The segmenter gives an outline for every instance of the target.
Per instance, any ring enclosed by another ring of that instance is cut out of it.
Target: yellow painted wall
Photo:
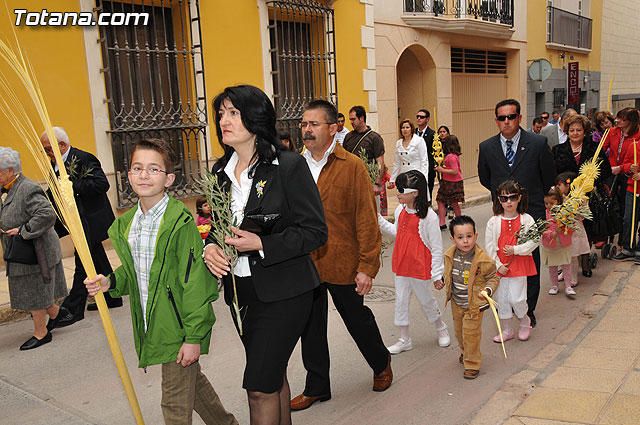
[[[554,48],[547,48],[546,43],[547,8],[542,6],[540,1],[527,1],[527,55],[529,60],[544,58],[550,61],[554,69],[563,69],[563,61],[560,57],[561,50]],[[564,63],[579,61],[579,69],[599,72],[601,65],[602,14],[603,0],[591,0],[591,6],[590,17],[592,20],[592,51],[588,54],[572,52],[567,51],[565,55]],[[569,59],[571,55],[575,58],[573,60]]]
[[[5,40],[13,40],[12,27],[16,28],[17,36],[21,47],[32,63],[53,123],[66,129],[72,144],[81,149],[96,153],[96,146],[94,136],[93,121],[88,82],[84,43],[82,29],[78,27],[14,27],[15,17],[13,9],[18,8],[39,11],[45,8],[52,12],[52,2],[44,0],[7,0],[7,10],[4,2],[0,3],[0,37]],[[27,176],[38,180],[42,178],[29,152],[12,128],[4,115],[0,113],[0,145],[12,147],[20,152],[23,164],[23,171]],[[79,12],[78,0],[56,0],[55,11]],[[38,133],[45,130],[34,115],[32,120]],[[0,63],[0,71],[11,77],[12,74],[4,63]]]
[[[333,5],[335,20],[337,74],[338,86],[338,102],[339,110],[348,118],[348,111],[353,106],[362,104],[369,113],[369,99],[368,94],[363,88],[363,69],[367,69],[367,56],[366,49],[361,47],[361,26],[365,24],[365,6],[358,1],[350,0],[337,0]],[[346,127],[350,128],[348,120]]]
[[[201,26],[207,98],[209,110],[209,116],[211,143],[214,156],[221,155],[222,151],[217,140],[211,103],[215,96],[226,87],[241,84],[249,84],[264,89],[264,84],[259,12],[256,0],[237,0],[233,1],[200,1]]]

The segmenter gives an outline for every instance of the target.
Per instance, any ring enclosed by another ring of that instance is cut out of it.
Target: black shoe
[[[59,312],[55,319],[49,319],[47,324],[46,327],[49,332],[57,327],[61,327],[58,324],[61,319],[66,317],[73,316],[73,314],[65,307],[61,306],[59,310]]]
[[[438,227],[440,227],[440,230],[445,230],[447,229],[447,225],[445,224],[442,225]]]
[[[623,249],[623,250],[611,258],[611,259],[621,261],[631,260],[634,259],[635,255],[633,252],[630,252]]]
[[[54,324],[53,323],[52,329],[65,327],[83,319],[83,316],[75,315],[65,308],[65,310],[63,313],[62,307],[59,313]]]
[[[33,336],[28,340],[20,346],[20,350],[23,351],[33,349],[41,346],[52,341],[52,336],[51,332],[47,332],[47,334],[41,339],[39,339],[34,336]]]
[[[107,306],[109,309],[121,307],[123,306],[123,302],[121,298],[115,298],[117,299],[113,299],[113,301],[109,302],[107,302]],[[87,305],[87,310],[90,311],[97,311],[98,309],[97,305],[96,303],[92,303]]]
[[[535,316],[533,313],[528,314],[528,315],[530,319],[530,326],[533,328],[535,328],[537,323]]]
[[[582,275],[585,277],[591,277],[592,275],[592,271],[590,270],[582,270]]]

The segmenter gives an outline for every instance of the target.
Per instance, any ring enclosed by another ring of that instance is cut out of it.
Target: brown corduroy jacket
[[[328,229],[328,239],[326,244],[311,253],[323,282],[342,285],[353,284],[357,273],[361,272],[375,278],[380,266],[381,235],[377,222],[377,213],[372,184],[365,165],[361,159],[345,150],[340,144],[336,144],[334,151],[329,157],[319,176],[317,184],[321,197]]]

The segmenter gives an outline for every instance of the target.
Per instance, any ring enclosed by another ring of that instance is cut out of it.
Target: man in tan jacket
[[[391,385],[392,375],[390,364],[390,355],[383,342],[373,314],[364,303],[364,295],[371,291],[372,281],[380,266],[381,235],[377,222],[376,206],[371,183],[366,167],[361,159],[350,153],[333,140],[337,127],[337,109],[327,101],[318,100],[310,103],[305,110],[301,124],[303,139],[306,149],[304,156],[319,189],[329,232],[327,244],[311,253],[323,283],[315,291],[311,315],[302,336],[302,355],[307,374],[305,390],[291,401],[291,410],[304,410],[317,401],[324,401],[331,398],[327,333],[328,291],[348,330],[374,373],[373,391],[384,391]]]

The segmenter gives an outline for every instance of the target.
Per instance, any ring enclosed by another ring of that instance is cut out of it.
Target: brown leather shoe
[[[308,408],[317,401],[323,402],[331,399],[331,395],[314,396],[308,397],[303,394],[301,394],[291,400],[290,405],[290,410],[295,411],[303,410]]]
[[[464,376],[464,379],[476,379],[479,374],[479,370],[465,369],[463,376]]]
[[[393,379],[393,375],[390,363],[391,363],[391,358],[389,357],[388,363],[385,369],[379,374],[374,376],[373,391],[380,392],[385,391],[391,384]]]

